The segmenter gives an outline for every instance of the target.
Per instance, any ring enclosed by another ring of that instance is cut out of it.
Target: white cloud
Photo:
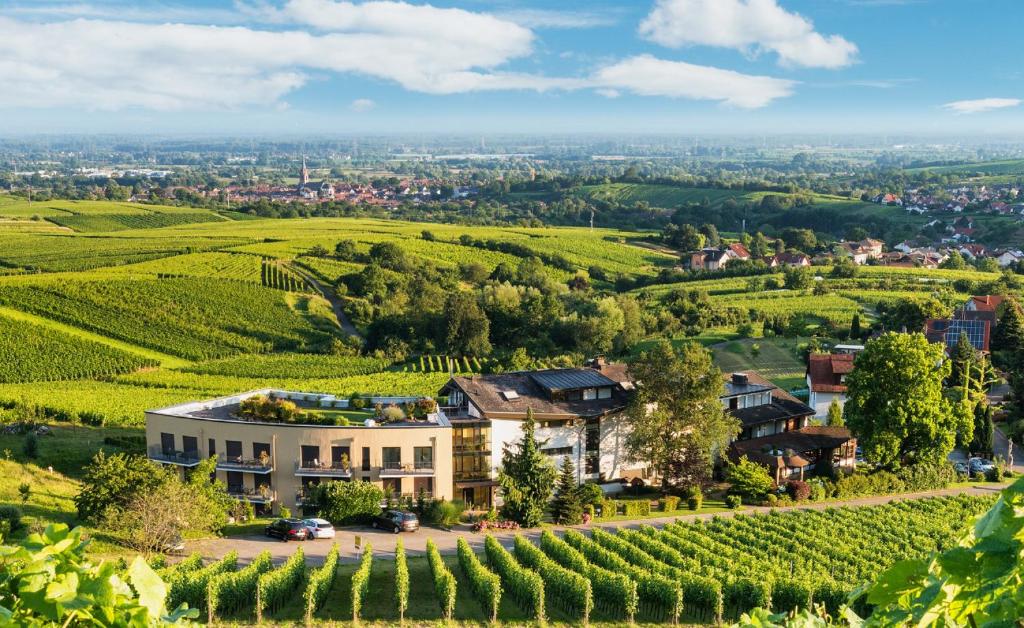
[[[375,108],[377,104],[372,99],[361,98],[352,101],[348,107],[353,111],[359,113],[367,112]]]
[[[528,90],[541,92],[592,89],[605,96],[621,93],[717,101],[740,107],[759,107],[792,93],[792,81],[640,56],[607,63],[590,74],[578,76],[548,76],[507,70],[507,64],[531,54],[535,35],[526,27],[488,14],[397,2],[338,3],[332,0],[290,0],[282,6],[239,4],[240,12],[278,25],[274,28],[138,22],[101,19],[75,19],[47,22],[25,21],[0,16],[0,86],[0,108],[64,107],[91,110],[220,110],[280,106],[287,95],[307,84],[311,76],[355,74],[392,82],[408,90],[434,95],[486,91]],[[352,110],[364,110],[372,105],[360,99],[350,104]]]
[[[658,59],[649,55],[639,55],[599,69],[593,78],[595,84],[605,89],[627,90],[639,95],[704,100],[717,100],[729,105],[744,108],[758,108],[768,105],[771,101],[791,95],[795,82],[764,76],[747,75],[729,70],[674,61]]]
[[[532,28],[563,29],[583,29],[615,25],[617,17],[607,12],[603,13],[580,11],[566,11],[546,9],[520,9],[497,14],[502,18],[510,20],[525,27]]]
[[[799,14],[787,11],[774,0],[657,0],[655,6],[642,22],[639,29],[642,36],[655,43],[674,48],[690,45],[702,45],[730,48],[752,52],[769,51],[777,54],[781,64],[806,67],[838,68],[850,65],[855,61],[858,50],[857,46],[839,35],[823,35],[815,31],[813,23]]]
[[[952,102],[942,105],[942,107],[958,114],[970,114],[981,113],[1000,109],[1016,107],[1022,104],[1022,99],[1008,98],[983,98],[985,99],[965,100]]]

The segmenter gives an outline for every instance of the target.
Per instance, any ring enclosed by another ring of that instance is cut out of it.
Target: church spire
[[[300,185],[306,185],[309,181],[309,171],[307,167],[306,161],[306,157],[303,155],[302,162],[302,167],[300,173]]]

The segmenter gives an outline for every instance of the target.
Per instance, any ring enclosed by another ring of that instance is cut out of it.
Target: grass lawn
[[[805,376],[806,368],[798,352],[798,347],[807,340],[805,338],[767,338],[734,340],[712,346],[715,364],[725,373],[750,370],[756,371],[781,388],[788,390],[805,387]]]

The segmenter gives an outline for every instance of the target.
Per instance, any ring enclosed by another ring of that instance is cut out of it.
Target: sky
[[[1024,135],[1024,54],[1019,44],[1024,5],[1020,0],[451,0],[397,2],[320,0],[1,0],[0,5],[0,133],[241,133],[250,134],[457,133],[870,133]]]

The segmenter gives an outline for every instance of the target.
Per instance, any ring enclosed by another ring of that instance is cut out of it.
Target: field
[[[303,568],[301,555],[278,569],[278,574],[261,576],[268,584],[264,594],[278,603],[261,612],[264,623],[399,622],[399,599],[404,607],[403,619],[421,625],[445,620],[446,613],[456,622],[479,623],[494,618],[507,624],[546,620],[557,625],[641,623],[713,623],[734,619],[755,606],[770,606],[777,612],[821,604],[834,613],[851,591],[896,561],[926,556],[939,547],[947,547],[964,532],[971,519],[991,505],[991,497],[956,496],[893,502],[880,506],[804,510],[688,521],[658,528],[570,531],[561,536],[546,531],[532,540],[517,536],[510,550],[491,537],[485,537],[484,552],[461,547],[457,556],[415,556],[397,562],[393,555],[370,556],[367,548],[360,562],[335,564],[329,560],[327,573]],[[253,595],[211,587],[214,598],[203,600],[216,620],[234,624],[252,623],[257,613]],[[270,583],[294,569],[293,577],[300,584],[277,596]],[[263,574],[275,574],[272,564],[249,563]],[[408,578],[396,577],[405,562]]]
[[[666,185],[648,184],[611,183],[599,185],[581,186],[580,193],[591,198],[620,203],[628,205],[641,202],[657,208],[673,209],[686,204],[698,204],[707,202],[708,206],[713,208],[721,206],[726,200],[734,200],[739,203],[758,202],[766,195],[789,196],[783,193],[712,188],[690,188]],[[817,208],[858,212],[872,209],[878,206],[843,197],[815,194],[813,206]]]

